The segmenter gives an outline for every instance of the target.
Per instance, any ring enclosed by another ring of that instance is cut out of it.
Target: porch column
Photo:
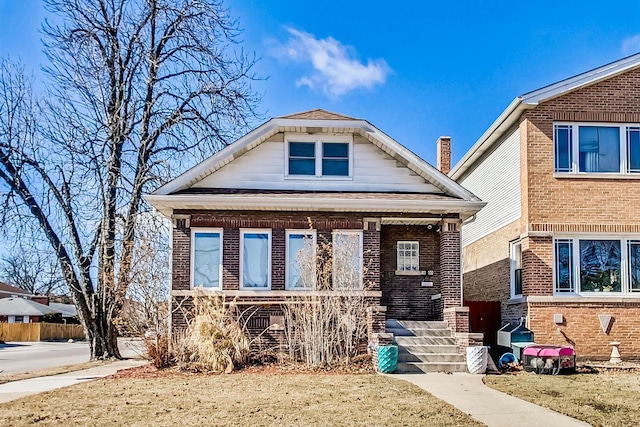
[[[452,307],[462,307],[461,268],[460,219],[446,219],[441,223],[440,238],[440,274],[442,301],[442,306],[443,310]]]

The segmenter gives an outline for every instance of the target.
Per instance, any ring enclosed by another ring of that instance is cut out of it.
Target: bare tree
[[[168,331],[170,278],[170,260],[169,225],[166,220],[158,215],[144,213],[138,217],[138,235],[134,248],[128,297],[134,312],[128,315],[137,319],[137,329],[140,334],[145,330],[152,332],[155,337],[166,335]]]
[[[50,254],[42,251],[37,248],[26,248],[20,244],[16,247],[12,248],[10,253],[4,256],[0,261],[0,275],[5,281],[26,291],[32,294],[37,294],[48,295],[56,293],[65,292],[65,285],[58,266],[56,257],[50,257]]]
[[[234,45],[240,29],[219,0],[45,0],[48,10],[57,17],[43,26],[45,49],[50,64],[45,68],[49,78],[46,97],[34,98],[31,80],[5,60],[0,67],[0,181],[5,183],[0,217],[4,225],[11,224],[18,233],[37,229],[55,253],[63,275],[73,297],[90,345],[92,358],[120,357],[113,322],[121,310],[132,275],[132,266],[139,212],[145,209],[142,194],[168,180],[172,170],[211,154],[245,131],[256,116],[255,109],[258,100],[250,85],[254,61]]]

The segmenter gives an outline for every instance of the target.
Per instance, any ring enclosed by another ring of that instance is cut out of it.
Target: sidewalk
[[[436,373],[429,373],[425,374],[398,374],[389,376],[394,378],[408,381],[424,389],[435,396],[451,404],[457,408],[490,427],[507,427],[522,426],[533,427],[537,426],[550,427],[560,426],[565,427],[590,426],[588,424],[539,406],[508,395],[486,386],[482,381],[482,375],[476,375],[461,373],[450,374]]]
[[[103,377],[113,374],[120,370],[144,365],[150,362],[146,360],[138,359],[128,359],[116,361],[106,365],[68,373],[50,376],[41,377],[18,381],[11,382],[0,385],[0,403],[11,401],[22,397],[60,388]]]

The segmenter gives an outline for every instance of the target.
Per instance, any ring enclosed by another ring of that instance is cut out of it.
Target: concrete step
[[[426,354],[424,353],[433,354],[457,354],[458,349],[456,345],[428,345],[430,346],[418,345],[414,346],[408,345],[404,345],[402,346],[398,346],[398,353],[401,354],[407,353]]]
[[[462,362],[444,363],[446,362],[398,362],[395,373],[416,373],[439,372],[467,372],[467,367],[466,363]]]
[[[394,336],[393,340],[396,344],[404,346],[434,345],[456,345],[455,339],[451,337],[433,337],[411,336]]]
[[[411,321],[403,320],[397,322],[403,327],[409,329],[415,329],[413,328],[419,329],[423,328],[430,329],[447,329],[446,322],[442,321]]]
[[[405,320],[387,319],[384,325],[388,328],[416,328],[439,329],[446,329],[446,323],[443,321],[413,321]]]
[[[413,362],[440,363],[465,362],[465,356],[461,354],[453,353],[398,353],[398,362]]]
[[[386,328],[386,333],[392,333],[396,336],[414,336],[437,337],[451,337],[451,331],[448,329],[438,329],[416,328],[411,329],[399,328]]]

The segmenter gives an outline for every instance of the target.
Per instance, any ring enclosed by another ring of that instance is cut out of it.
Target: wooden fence
[[[71,325],[47,323],[0,323],[0,340],[8,342],[40,341],[53,340],[85,339],[84,331],[81,325]]]

